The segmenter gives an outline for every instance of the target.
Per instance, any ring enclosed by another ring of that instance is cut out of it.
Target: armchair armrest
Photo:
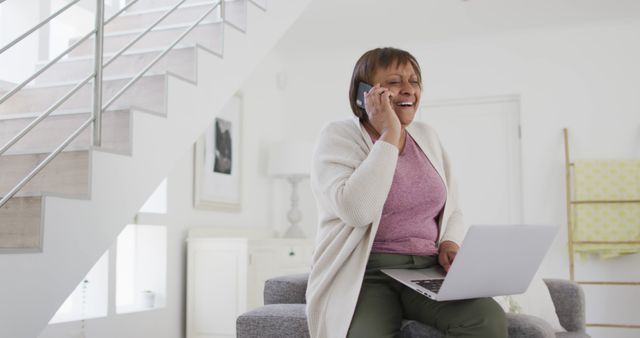
[[[574,332],[583,332],[586,330],[585,305],[584,293],[580,285],[572,281],[561,279],[544,279],[548,288],[558,316],[560,323],[567,331]]]
[[[555,338],[556,336],[551,327],[546,321],[538,317],[524,314],[519,314],[507,313],[508,325],[508,337],[549,338]]]
[[[308,277],[308,273],[302,273],[304,274],[299,274],[275,277],[270,279],[265,282],[264,293],[264,305],[273,304],[305,304],[307,300],[305,296],[306,292]]]

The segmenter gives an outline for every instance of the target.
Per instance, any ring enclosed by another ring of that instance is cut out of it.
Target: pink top
[[[381,220],[373,243],[372,252],[383,253],[393,253],[424,256],[437,254],[437,248],[438,228],[437,219],[446,202],[446,188],[441,178],[429,160],[411,136],[407,133],[405,145],[399,155],[391,188],[384,205]]]

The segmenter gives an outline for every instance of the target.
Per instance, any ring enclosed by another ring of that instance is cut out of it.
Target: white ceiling
[[[355,42],[359,45],[395,45],[403,41],[419,40],[428,42],[464,37],[498,33],[507,31],[625,20],[640,22],[640,0],[441,0],[313,0],[297,22],[285,36],[279,47],[284,49],[319,48],[347,46]]]

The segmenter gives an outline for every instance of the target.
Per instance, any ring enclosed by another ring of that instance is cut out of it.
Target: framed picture
[[[236,93],[222,109],[205,133],[200,137],[195,146],[194,181],[194,208],[239,211],[241,207],[241,144],[242,132],[241,128],[242,118],[242,96]]]

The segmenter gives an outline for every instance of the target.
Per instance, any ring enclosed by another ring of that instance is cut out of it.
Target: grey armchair
[[[274,278],[266,281],[264,292],[264,306],[249,311],[239,316],[236,323],[237,333],[237,338],[296,338],[309,337],[305,311],[305,293],[307,285],[308,274],[299,274]],[[560,322],[568,332],[554,333],[549,324],[543,320],[534,316],[519,314],[507,314],[509,325],[509,337],[517,338],[589,338],[585,331],[585,319],[584,296],[582,289],[578,284],[566,280],[548,279],[544,281],[548,287],[558,315]],[[408,320],[403,323],[400,338],[444,338],[443,334],[434,328],[415,321]]]

